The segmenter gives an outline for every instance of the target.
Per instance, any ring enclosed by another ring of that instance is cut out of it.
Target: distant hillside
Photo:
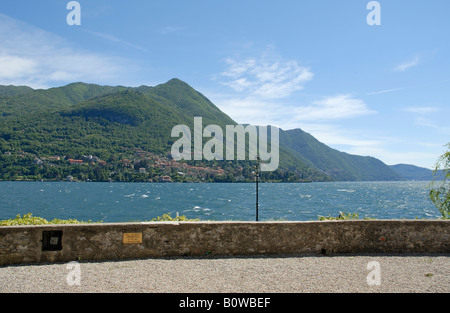
[[[431,181],[435,178],[434,175],[434,171],[429,169],[407,164],[399,164],[390,166],[391,168],[406,180],[417,181]],[[443,179],[443,175],[442,170],[436,174],[436,179],[440,180]]]
[[[402,177],[395,172],[385,164],[376,158],[351,155],[331,148],[320,142],[314,137],[300,129],[285,131],[280,133],[280,145],[286,148],[291,154],[296,156],[308,165],[321,171],[338,181],[374,181],[379,180],[384,181],[403,180]]]
[[[159,166],[168,162],[160,160],[169,156],[171,147],[176,139],[171,137],[171,131],[174,126],[182,124],[192,128],[194,116],[202,116],[204,126],[214,124],[225,129],[226,125],[237,124],[202,94],[179,79],[174,79],[154,87],[142,86],[135,88],[120,86],[102,86],[93,84],[75,83],[66,86],[44,90],[34,90],[28,87],[0,86],[0,180],[52,178],[61,179],[68,175],[76,177],[92,177],[99,180],[109,179],[120,180],[149,179],[158,175],[182,175],[183,169],[173,166],[164,168]],[[280,165],[278,171],[262,174],[262,180],[294,182],[310,181],[393,180],[403,179],[394,170],[375,158],[351,155],[332,149],[300,129],[286,131],[280,130]],[[203,179],[222,181],[251,181],[254,162],[246,161],[233,162],[229,161],[190,162],[190,166],[199,165],[217,169],[200,176]],[[84,167],[69,164],[70,159],[86,159],[102,160],[106,167],[100,167],[94,162],[86,162]],[[49,156],[52,160],[61,155],[61,161],[48,163]],[[147,174],[140,176],[136,174],[139,170]],[[184,176],[176,178],[181,181],[188,179]],[[159,170],[153,170],[156,163]],[[151,161],[144,156],[152,156]]]

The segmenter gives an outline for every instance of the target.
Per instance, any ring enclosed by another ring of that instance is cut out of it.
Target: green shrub
[[[33,216],[31,212],[22,216],[19,213],[14,219],[2,220],[0,222],[0,226],[9,226],[32,225],[49,225],[72,224],[83,224],[98,223],[102,223],[102,221],[98,222],[93,222],[90,220],[86,222],[84,221],[79,221],[75,219],[61,220],[63,219],[56,219],[56,218],[51,221],[49,221],[43,218]],[[170,222],[179,221],[199,221],[199,219],[188,219],[185,215],[181,216],[171,217],[170,213],[168,213],[151,220],[153,221]]]
[[[438,209],[442,215],[442,219],[450,219],[450,150],[449,151],[441,156],[436,165],[435,173],[435,177],[431,185],[432,188],[430,192],[430,196],[431,200]],[[444,177],[442,181],[437,179],[439,170],[442,170]],[[450,142],[447,146],[450,149]]]
[[[71,224],[79,224],[94,223],[89,220],[88,222],[80,221],[73,219],[66,220],[56,219],[49,221],[45,219],[40,217],[33,217],[31,212],[22,216],[19,214],[14,219],[4,220],[0,221],[0,226],[8,226],[31,225],[40,225]]]
[[[175,218],[171,217],[170,213],[165,213],[167,214],[163,214],[163,216],[152,219],[152,221],[161,221],[165,222],[170,221],[168,222],[179,221],[199,221],[199,219],[188,219],[185,215],[181,216],[178,216],[178,214]]]
[[[359,220],[359,214],[357,213],[353,213],[339,212],[339,216],[335,217],[330,216],[324,217],[326,216],[319,216],[319,221],[339,220]],[[364,220],[369,220],[373,218],[364,217]]]

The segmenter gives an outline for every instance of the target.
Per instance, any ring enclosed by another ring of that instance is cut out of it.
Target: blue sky
[[[22,1],[0,0],[0,85],[26,85],[36,88],[49,88],[79,81],[104,85],[151,86],[163,83],[175,77],[185,81],[210,99],[237,122],[278,126],[283,129],[301,128],[331,147],[353,154],[374,156],[389,164],[407,163],[432,168],[450,140],[450,39],[450,2],[446,0],[380,0],[381,25],[367,25],[368,0],[333,1],[329,0],[306,1],[226,0],[198,0],[132,1],[81,0],[81,25],[69,26],[66,21],[68,0]]]

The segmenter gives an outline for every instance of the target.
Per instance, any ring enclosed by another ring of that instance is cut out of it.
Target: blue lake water
[[[54,218],[115,222],[145,221],[167,213],[185,215],[189,218],[220,221],[226,220],[245,221],[255,221],[256,185],[251,183],[235,184],[168,184],[146,183],[79,183],[57,182],[0,182],[0,219],[14,218],[18,214],[32,213],[37,216],[50,220]],[[367,217],[382,219],[438,218],[442,216],[429,199],[429,182],[334,182],[330,183],[282,184],[259,183],[259,216],[262,221],[269,220],[306,221],[317,220],[319,216],[337,216],[340,211],[359,214],[360,218]]]

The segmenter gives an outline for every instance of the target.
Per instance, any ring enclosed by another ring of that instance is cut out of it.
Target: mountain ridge
[[[406,180],[411,181],[431,181],[435,179],[440,180],[444,179],[444,174],[442,170],[436,172],[433,170],[425,168],[410,164],[398,164],[394,165],[389,166]]]
[[[153,87],[143,85],[138,87],[106,86],[78,82],[59,87],[35,90],[29,87],[0,86],[0,150],[2,154],[22,151],[37,158],[52,155],[67,155],[75,158],[85,154],[95,154],[111,163],[119,164],[116,159],[121,156],[124,149],[138,149],[162,155],[167,154],[175,139],[171,137],[172,126],[183,124],[193,128],[193,117],[202,116],[205,125],[218,125],[223,128],[227,125],[238,125],[233,119],[223,112],[204,95],[179,79],[175,78]],[[352,155],[332,149],[301,129],[287,130],[280,129],[280,169],[275,173],[267,173],[262,177],[276,181],[326,181],[335,180],[342,181],[361,180],[404,180],[399,174],[378,159]],[[240,175],[250,180],[251,161],[231,164],[227,161],[222,162],[211,162],[216,166],[229,167],[235,177]],[[235,171],[242,168],[241,174]],[[117,170],[112,168],[110,173]]]
[[[336,180],[344,181],[363,180],[369,181],[378,180],[403,180],[403,178],[388,167],[381,161],[373,157],[353,155],[331,148],[319,141],[311,135],[299,129],[284,131],[288,134],[292,134],[287,139],[284,135],[279,139],[285,146],[289,146],[297,154],[301,154],[313,168],[317,168],[321,170],[332,177]],[[365,168],[365,171],[361,171],[361,168]]]

